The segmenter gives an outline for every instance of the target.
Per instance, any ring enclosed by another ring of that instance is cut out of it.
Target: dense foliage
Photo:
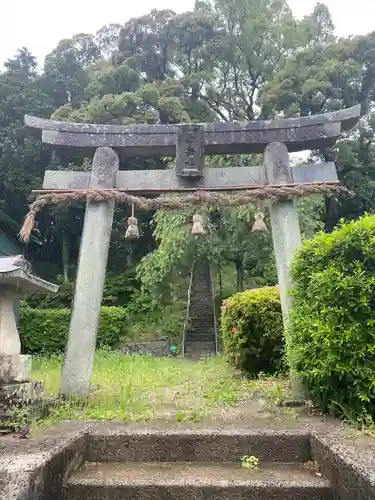
[[[114,347],[118,342],[147,341],[159,339],[166,336],[172,341],[178,344],[181,342],[186,315],[186,301],[175,301],[160,308],[146,307],[150,304],[143,297],[137,296],[139,303],[131,302],[129,307],[103,306],[101,312],[101,320],[97,338],[97,347],[107,346]],[[26,302],[21,309],[21,316],[20,320],[22,349],[26,352],[49,354],[64,352],[66,345],[71,315],[71,310],[67,308],[56,307],[50,308],[31,308]]]
[[[357,221],[344,224],[337,230],[330,234],[319,233],[314,239],[306,242],[296,258],[293,269],[293,277],[295,284],[294,296],[295,300],[291,323],[291,359],[311,393],[312,398],[326,410],[345,415],[357,415],[366,412],[375,418],[375,309],[374,305],[375,287],[375,216],[366,215]]]
[[[221,334],[225,351],[234,365],[251,376],[256,376],[261,372],[269,374],[273,374],[280,371],[283,366],[284,355],[283,324],[279,292],[278,287],[264,287],[266,288],[255,289],[236,294],[223,302],[221,317]]]
[[[34,309],[27,306],[21,308],[20,329],[20,337],[23,351],[27,353],[34,353],[47,355],[51,354],[64,352],[66,345],[68,336],[71,312],[69,309]],[[106,346],[113,347],[119,340],[124,338],[127,315],[126,309],[115,307],[102,307],[101,312],[100,324],[97,337],[97,347],[102,347]]]
[[[140,293],[140,284],[137,280],[133,269],[116,275],[109,273],[107,274],[104,286],[102,304],[104,306],[111,306],[126,307],[134,309],[138,301],[138,297]],[[25,302],[32,308],[46,309],[63,308],[70,308],[73,302],[74,294],[74,282],[65,283],[63,277],[59,276],[53,280],[60,286],[58,292],[39,293],[27,296]],[[151,308],[154,306],[151,295],[148,297],[142,297],[143,306]]]

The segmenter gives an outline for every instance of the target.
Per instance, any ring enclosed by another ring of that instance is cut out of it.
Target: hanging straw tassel
[[[192,232],[193,235],[201,235],[205,234],[205,232],[203,224],[203,218],[201,215],[197,214],[196,213],[193,217],[193,221]]]
[[[26,243],[29,241],[31,233],[33,229],[35,224],[36,212],[32,210],[26,215],[23,225],[18,235],[18,237],[22,242]]]
[[[126,239],[134,240],[139,238],[138,220],[137,219],[134,215],[134,205],[132,205],[132,216],[128,218],[128,225],[125,236]]]
[[[264,215],[260,210],[258,207],[258,211],[255,215],[255,221],[252,228],[252,232],[266,232],[269,230],[268,229],[264,221]]]

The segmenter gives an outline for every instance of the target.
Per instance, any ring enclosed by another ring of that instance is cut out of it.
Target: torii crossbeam
[[[29,116],[25,116],[25,125],[42,131],[42,141],[56,148],[73,148],[85,155],[94,153],[92,172],[46,171],[43,186],[44,192],[60,193],[65,190],[94,189],[117,189],[133,193],[149,194],[200,190],[215,191],[245,190],[254,187],[283,185],[292,186],[316,183],[338,183],[335,163],[315,164],[291,168],[288,153],[311,149],[332,147],[344,130],[352,128],[360,117],[360,105],[340,111],[307,117],[270,121],[259,121],[244,123],[225,123],[166,125],[143,125],[131,126],[84,124],[52,121]],[[105,276],[115,201],[87,201],[68,345],[63,371],[61,390],[62,395],[87,395],[89,391]],[[285,326],[292,302],[288,292],[292,287],[289,271],[294,254],[301,244],[298,216],[294,201],[285,200],[270,204],[272,232]],[[171,170],[119,171],[119,157],[156,156],[176,156],[176,168]],[[264,153],[265,166],[253,167],[211,168],[205,166],[205,155],[259,153]],[[293,395],[298,396],[296,386]]]

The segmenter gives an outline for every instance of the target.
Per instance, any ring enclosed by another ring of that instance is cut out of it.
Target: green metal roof
[[[20,227],[20,225],[13,219],[4,212],[0,210],[0,222],[6,223],[4,224],[7,226],[15,230],[15,231],[19,231]]]
[[[0,211],[0,226],[4,227],[4,230],[8,229],[13,234],[18,234],[21,228],[21,225],[1,210]],[[31,241],[40,245],[43,243],[40,240],[33,236],[31,236]]]
[[[5,233],[1,234],[0,232],[0,256],[5,256],[16,255],[22,253],[23,249],[21,242],[18,241],[13,238],[9,238]]]

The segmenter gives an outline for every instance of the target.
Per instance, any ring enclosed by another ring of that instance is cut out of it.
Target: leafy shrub
[[[225,351],[230,357],[235,366],[252,376],[257,375],[261,372],[272,374],[282,369],[284,356],[283,325],[279,292],[278,287],[267,287],[258,289],[249,290],[239,293],[224,301],[221,310],[221,333]]]
[[[136,340],[142,340],[146,341],[153,340],[166,336],[178,344],[181,341],[186,317],[186,301],[176,301],[172,303],[145,313],[129,315],[129,320],[126,329],[126,337]]]
[[[297,255],[292,270],[292,276],[295,283],[293,310],[291,316],[291,341],[290,352],[291,360],[310,392],[312,399],[325,410],[331,410],[336,414],[357,415],[365,413],[375,416],[375,216],[366,216],[357,221],[344,224],[332,234],[319,233],[314,239],[305,243]]]
[[[135,295],[139,295],[139,283],[136,278],[135,274],[135,270],[129,270],[117,275],[108,274],[105,281],[103,293],[102,305],[109,306],[127,307],[129,303]],[[62,277],[58,276],[55,280],[59,285],[59,289],[57,293],[52,292],[43,294],[29,295],[26,299],[27,304],[31,307],[40,309],[63,308],[70,308],[73,302],[74,294],[74,282],[64,283]]]
[[[20,330],[20,335],[22,347],[24,352],[48,355],[55,353],[60,353],[64,351],[67,342],[71,312],[69,309],[33,309],[27,306],[21,307]],[[101,313],[100,324],[97,339],[97,347],[114,346],[124,335],[124,329],[127,317],[127,312],[125,308],[111,307],[101,307]]]

